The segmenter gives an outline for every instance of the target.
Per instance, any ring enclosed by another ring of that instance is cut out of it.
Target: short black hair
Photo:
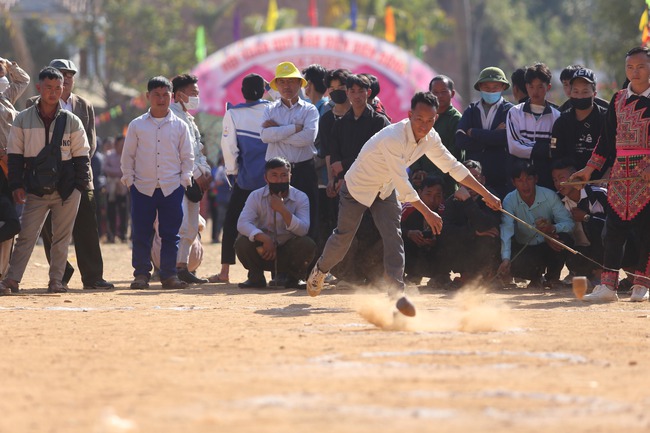
[[[429,90],[431,91],[433,85],[436,81],[440,81],[444,83],[445,85],[449,90],[450,91],[454,91],[454,87],[455,85],[452,79],[449,77],[445,75],[440,75],[433,77],[429,84]]]
[[[575,162],[572,158],[562,158],[555,161],[551,164],[551,171],[555,170],[572,169],[573,172],[577,171],[577,166]]]
[[[337,69],[335,70],[329,70],[326,76],[325,75],[324,84],[328,89],[331,85],[331,81],[338,80],[342,84],[346,85],[348,76],[352,74],[350,70],[346,69]]]
[[[439,176],[433,175],[429,175],[424,178],[420,185],[420,191],[421,191],[425,188],[429,187],[433,187],[439,185],[444,189],[444,183],[443,179]]]
[[[575,72],[579,69],[584,69],[584,66],[579,64],[574,64],[576,65],[569,65],[562,70],[560,76],[560,81],[567,81],[572,79]]]
[[[642,53],[646,54],[646,56],[650,57],[650,48],[643,46],[638,46],[640,47],[635,47],[630,50],[626,53],[626,58],[631,56],[634,55]]]
[[[511,167],[510,174],[512,180],[516,179],[520,177],[524,173],[529,176],[537,176],[537,171],[533,164],[527,160],[519,159],[514,161]]]
[[[56,79],[64,81],[63,80],[64,78],[61,72],[57,69],[53,67],[48,66],[40,70],[38,77],[39,81],[41,82],[46,79],[56,80]]]
[[[288,160],[283,157],[273,157],[266,162],[264,168],[266,173],[266,171],[268,171],[272,169],[284,167],[291,171],[291,164]]]
[[[325,85],[324,80],[327,75],[327,69],[320,65],[316,64],[313,64],[302,70],[302,74],[305,79],[313,84],[315,89],[318,93],[323,94],[326,92],[327,88]]]
[[[543,63],[538,62],[531,66],[528,66],[525,73],[525,80],[526,84],[530,84],[533,80],[538,79],[544,83],[550,84],[552,76],[550,69]]]
[[[248,101],[256,101],[262,98],[264,94],[265,90],[265,81],[263,77],[254,73],[252,73],[245,76],[242,81],[242,86],[241,91],[244,98]]]
[[[418,92],[411,98],[411,110],[415,110],[418,103],[422,103],[436,109],[436,111],[439,106],[437,97],[430,92]]]
[[[525,78],[526,68],[518,68],[512,73],[511,78],[512,85],[518,89],[518,90],[528,96],[527,88],[526,90],[525,83],[526,83]]]
[[[157,76],[149,79],[147,86],[147,91],[149,92],[155,89],[163,87],[168,89],[172,93],[173,86],[171,82],[166,77],[162,76]]]
[[[472,169],[477,170],[481,175],[482,173],[482,166],[480,162],[479,161],[471,160],[467,160],[462,164],[468,169]]]
[[[198,83],[198,79],[195,75],[187,74],[176,75],[172,80],[173,91],[174,93],[183,88],[189,85],[192,85]]]
[[[369,90],[371,89],[371,84],[369,79],[365,75],[361,74],[352,74],[347,77],[346,83],[346,87],[349,89],[356,85],[362,88]]]
[[[378,79],[375,75],[368,73],[362,73],[364,74],[359,74],[368,78],[368,79],[370,83],[370,88],[371,92],[369,96],[369,99],[373,99],[380,93],[381,87],[380,89],[380,84]]]

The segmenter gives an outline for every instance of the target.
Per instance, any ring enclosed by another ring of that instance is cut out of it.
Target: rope
[[[525,226],[541,235],[545,238],[555,243],[575,255],[578,255],[586,259],[604,270],[617,273],[621,270],[607,267],[597,261],[574,249],[566,245],[560,241],[550,236],[531,225],[500,207],[501,212],[509,216]],[[648,278],[647,276],[625,271],[629,275],[642,278]],[[524,250],[532,238],[532,236],[517,254],[515,258]]]

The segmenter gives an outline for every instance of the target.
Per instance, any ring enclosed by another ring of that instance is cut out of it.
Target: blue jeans
[[[132,254],[132,265],[134,269],[133,276],[144,275],[149,279],[152,268],[151,257],[151,251],[154,232],[154,222],[158,216],[159,232],[161,238],[160,275],[161,280],[177,275],[176,262],[180,237],[179,232],[183,218],[182,203],[185,191],[181,185],[172,193],[165,197],[159,187],[151,197],[141,193],[133,184],[130,189],[131,199],[132,238],[133,245]]]
[[[394,190],[391,195],[383,200],[377,197],[369,208],[375,224],[381,236],[384,249],[384,268],[389,284],[398,289],[404,289],[404,282],[403,278],[405,261],[404,248],[400,225],[401,208]],[[326,272],[330,270],[344,258],[360,225],[364,213],[368,208],[354,199],[344,184],[340,191],[339,198],[339,209],[337,226],[328,239],[322,254],[317,264],[320,270]]]

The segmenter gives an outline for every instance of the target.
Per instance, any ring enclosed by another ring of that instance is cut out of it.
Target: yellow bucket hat
[[[297,78],[301,79],[301,87],[305,87],[307,85],[307,81],[303,78],[300,72],[294,64],[290,62],[284,62],[279,64],[276,68],[276,73],[274,79],[269,83],[271,88],[276,91],[278,90],[275,81],[279,78]]]

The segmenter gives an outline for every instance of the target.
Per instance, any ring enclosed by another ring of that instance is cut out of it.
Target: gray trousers
[[[377,197],[369,208],[354,199],[344,184],[340,191],[339,198],[339,208],[337,226],[328,239],[317,265],[321,271],[328,272],[345,257],[361,222],[364,213],[368,208],[372,215],[375,224],[381,236],[384,249],[383,257],[385,273],[390,285],[398,289],[404,289],[404,282],[403,278],[405,261],[404,248],[400,225],[401,207],[396,198],[395,190],[390,196],[383,200]]]
[[[41,197],[31,194],[26,194],[26,200],[20,220],[21,230],[17,237],[13,253],[10,260],[7,278],[20,282],[22,278],[48,213],[52,213],[52,229],[53,233],[51,251],[51,261],[49,273],[49,280],[62,281],[75,219],[80,201],[81,193],[76,188],[67,199],[63,202],[58,192]]]

